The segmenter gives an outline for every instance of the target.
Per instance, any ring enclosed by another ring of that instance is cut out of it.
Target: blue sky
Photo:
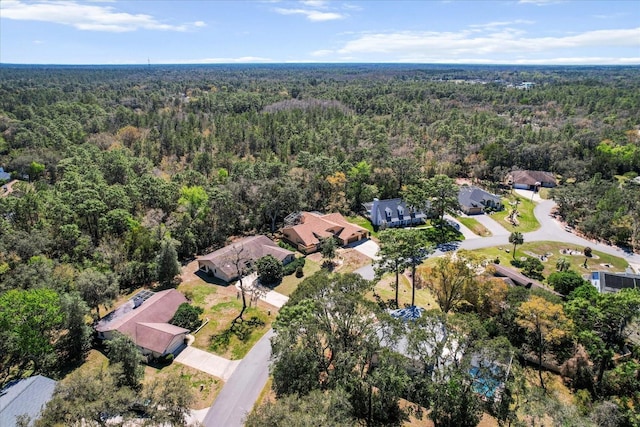
[[[56,1],[0,0],[0,63],[62,64],[108,64],[173,63],[274,63],[297,62],[386,62],[496,64],[640,64],[640,1],[553,0],[471,1],[401,1],[224,1],[196,0],[168,1],[140,0],[136,1],[96,0]]]

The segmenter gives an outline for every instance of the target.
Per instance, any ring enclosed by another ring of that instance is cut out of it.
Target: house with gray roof
[[[24,416],[28,417],[31,421],[28,425],[33,425],[32,421],[38,419],[42,410],[54,393],[56,381],[40,375],[13,381],[7,384],[0,392],[0,426],[7,427],[17,426],[18,417]]]
[[[629,273],[631,272],[619,273],[614,273],[603,271],[595,271],[590,274],[589,280],[594,287],[601,293],[610,293],[617,292],[623,289],[640,289],[640,275]]]
[[[482,214],[486,209],[501,210],[503,207],[500,197],[474,186],[465,186],[460,187],[458,195],[458,200],[461,211],[468,215]]]
[[[400,198],[381,200],[374,198],[372,202],[364,203],[363,205],[366,215],[374,226],[379,227],[401,227],[419,225],[424,223],[428,216],[425,212],[407,207],[406,203]]]
[[[241,239],[225,247],[203,256],[197,258],[199,269],[204,272],[215,277],[224,282],[228,283],[238,279],[239,275],[237,263],[241,263],[243,267],[250,266],[259,259],[267,255],[271,255],[278,260],[284,265],[294,260],[295,256],[293,252],[279,246],[266,236],[262,235],[257,235]]]

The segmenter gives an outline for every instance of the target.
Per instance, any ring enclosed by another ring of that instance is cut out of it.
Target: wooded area
[[[172,286],[178,264],[225,245],[232,237],[277,232],[288,214],[304,210],[358,215],[364,201],[414,195],[424,183],[439,176],[472,179],[497,192],[509,171],[516,169],[551,171],[561,182],[552,192],[561,218],[586,236],[640,251],[640,186],[632,180],[640,174],[640,73],[637,67],[531,67],[380,65],[140,66],[4,66],[0,66],[0,166],[19,181],[0,193],[0,383],[22,372],[39,372],[57,378],[82,361],[91,344],[91,331],[85,316],[97,317],[118,295],[154,283]],[[474,332],[492,349],[506,336],[511,346],[534,354],[553,353],[559,364],[576,357],[571,386],[584,395],[579,420],[592,420],[606,411],[617,414],[618,425],[635,425],[640,397],[639,348],[630,349],[635,358],[614,367],[612,358],[626,343],[618,328],[632,318],[640,303],[637,293],[621,293],[619,297],[596,296],[583,289],[565,302],[552,295],[527,297],[517,288],[505,293],[502,309],[479,297],[475,306],[448,304],[444,312],[427,316],[433,325],[450,322],[460,341],[467,332],[456,317],[461,312],[475,313]],[[371,380],[366,369],[344,384],[339,376],[369,365],[374,351],[363,344],[356,357],[348,346],[359,346],[356,340],[337,344],[332,354],[346,354],[342,373],[305,353],[313,349],[275,347],[281,359],[298,367],[301,374],[319,376],[297,384],[283,384],[276,364],[274,386],[280,396],[330,389],[338,403],[347,400],[330,423],[348,423],[356,419],[375,425],[397,424],[406,418],[396,401],[410,392],[423,407],[439,408],[434,398],[451,388],[471,393],[457,373],[427,386],[412,382],[407,392],[404,372],[379,369]],[[323,276],[308,284],[310,295],[343,283],[357,288],[342,301],[330,301],[359,313],[378,312],[364,298],[368,284]],[[301,325],[325,315],[300,296]],[[321,411],[336,404],[332,396],[312,394],[317,401],[304,403]],[[505,422],[516,420],[506,408],[481,407]],[[372,413],[365,401],[374,386],[381,412]],[[294,328],[279,318],[279,337],[295,336]],[[530,323],[531,313],[544,313],[539,323]],[[536,83],[529,90],[515,87],[525,81]],[[476,419],[481,404],[472,407],[471,420]],[[319,362],[310,372],[306,368],[310,358]],[[109,384],[118,382],[117,373],[109,373]],[[612,315],[620,322],[605,325]],[[383,352],[382,359],[397,357]]]

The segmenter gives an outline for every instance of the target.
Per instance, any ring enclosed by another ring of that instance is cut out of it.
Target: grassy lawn
[[[161,381],[169,377],[178,375],[187,380],[195,396],[195,400],[190,409],[203,409],[211,406],[217,395],[225,383],[220,379],[190,367],[175,362],[170,365],[158,369],[150,366],[145,366],[145,374],[143,382],[144,385],[150,384],[155,380]]]
[[[534,215],[533,211],[535,207],[535,203],[528,199],[519,196],[515,194],[512,194],[502,199],[505,206],[505,210],[494,213],[491,217],[498,222],[510,232],[516,231],[523,232],[528,232],[537,230],[540,226]],[[515,202],[518,201],[517,207],[519,214],[518,218],[519,225],[515,226],[506,220],[506,218],[514,206],[510,204]]]
[[[237,360],[242,359],[258,340],[268,331],[275,316],[274,312],[268,314],[269,309],[265,303],[259,303],[258,307],[248,307],[243,316],[244,322],[240,328],[248,327],[247,336],[242,340],[235,334],[230,334],[228,344],[212,347],[212,339],[221,334],[230,327],[233,320],[241,310],[242,305],[241,299],[234,299],[219,303],[205,310],[204,316],[209,319],[209,323],[196,333],[193,346],[231,360]],[[265,324],[251,327],[249,322],[254,316]]]
[[[475,219],[470,217],[456,217],[456,219],[469,229],[475,234],[482,237],[487,237],[492,236],[492,233]]]
[[[351,216],[346,218],[348,222],[358,225],[366,229],[371,233],[369,234],[377,240],[378,236],[378,235],[377,231],[375,231],[373,226],[370,221],[362,216],[358,215],[356,216]]]
[[[566,257],[571,263],[571,269],[581,275],[586,275],[593,271],[624,271],[628,265],[624,259],[620,258],[594,250],[592,258],[588,258],[587,265],[587,269],[583,266],[585,258],[583,255],[564,255],[560,253],[561,249],[583,250],[565,243],[555,242],[543,241],[541,242],[531,242],[518,246],[515,256],[518,258],[526,256],[550,254],[547,261],[543,262],[545,268],[542,274],[546,277],[550,274],[556,271],[555,264],[560,257]],[[507,245],[503,247],[494,247],[476,250],[473,252],[492,260],[496,258],[500,258],[500,265],[511,266],[510,262],[513,258],[512,249],[513,245]],[[508,254],[506,250],[510,251]]]
[[[304,275],[302,278],[298,278],[293,274],[284,277],[282,281],[279,285],[274,288],[274,291],[289,296],[297,287],[301,281],[308,277],[312,275],[316,272],[320,270],[320,265],[316,262],[312,260],[307,257],[305,264],[303,268]]]
[[[215,351],[211,347],[212,337],[221,333],[229,328],[233,320],[241,310],[242,303],[235,285],[224,286],[208,283],[199,276],[195,274],[183,272],[183,276],[187,279],[179,285],[178,290],[182,292],[196,304],[205,310],[201,318],[210,320],[195,336],[194,347],[217,354],[228,359],[241,359],[264,333],[268,330],[277,310],[260,300],[257,305],[253,304],[246,310],[243,316],[245,323],[242,328],[247,326],[250,319],[255,315],[265,325],[253,327],[244,340],[240,340],[236,335],[231,335],[227,346],[219,346]],[[247,292],[246,297],[248,304],[250,296]]]
[[[395,299],[395,274],[385,274],[381,280],[376,285],[374,289],[383,301],[386,301]],[[412,288],[410,279],[403,275],[400,276],[399,299],[399,306],[402,307],[407,306],[411,304],[411,298]],[[415,304],[426,309],[433,309],[438,307],[436,303],[428,289],[424,288],[425,289],[416,289]],[[372,300],[374,298],[372,293],[368,295]]]

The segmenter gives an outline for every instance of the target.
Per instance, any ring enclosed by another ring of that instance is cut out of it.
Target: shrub
[[[584,250],[584,255],[587,257],[592,257],[592,248],[590,247],[585,247]]]
[[[304,275],[303,268],[300,266],[296,268],[295,276],[298,278],[302,278]]]
[[[271,255],[267,255],[257,260],[256,262],[258,275],[261,283],[265,285],[272,285],[280,282],[283,276],[284,270],[283,266],[281,262]]]
[[[200,316],[203,312],[203,308],[197,306],[193,306],[188,303],[182,303],[178,308],[178,309],[169,323],[192,331],[198,328],[201,323]]]
[[[293,261],[284,266],[284,270],[283,271],[284,275],[290,275],[297,272],[298,267],[303,268],[305,264],[307,258],[301,257],[297,258]]]
[[[167,365],[170,365],[174,360],[174,356],[171,352],[163,357],[163,363]]]

